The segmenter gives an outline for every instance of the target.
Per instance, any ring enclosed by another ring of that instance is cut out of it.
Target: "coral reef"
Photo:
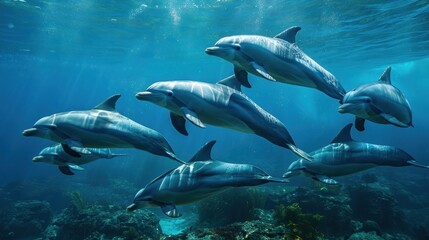
[[[275,208],[273,216],[277,223],[287,226],[289,230],[285,237],[288,239],[297,239],[295,240],[304,239],[315,239],[322,238],[323,234],[316,229],[318,224],[322,218],[322,216],[317,214],[313,214],[303,213],[298,203],[294,203],[286,207],[283,205],[279,205]]]
[[[92,205],[82,209],[78,209],[73,206],[64,210],[62,213],[55,217],[51,224],[46,228],[43,239],[55,240],[70,239],[83,239],[87,240],[96,239],[111,239],[116,237],[122,239],[159,239],[161,235],[161,230],[159,224],[159,218],[148,210],[141,210],[130,213],[126,212],[123,207],[98,205]]]
[[[238,189],[231,190],[201,201],[197,203],[197,211],[200,221],[211,226],[220,226],[232,223],[245,221],[254,219],[254,210],[257,208],[262,208],[265,206],[266,196],[259,188],[236,188]]]
[[[284,240],[287,233],[287,229],[285,227],[276,225],[272,223],[258,220],[249,221],[231,224],[231,225],[214,228],[200,228],[188,233],[175,236],[164,237],[163,239],[180,240],[190,239],[201,240],[239,240],[243,239],[256,240]]]
[[[52,220],[52,214],[49,203],[44,201],[19,201],[12,205],[11,207],[7,208],[2,207],[0,211],[0,239],[18,239],[31,238],[36,237],[41,235],[46,227]]]

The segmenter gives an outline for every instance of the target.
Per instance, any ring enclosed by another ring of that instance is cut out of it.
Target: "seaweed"
[[[273,217],[278,224],[284,225],[288,227],[289,231],[286,235],[286,239],[292,239],[296,240],[307,239],[314,239],[323,238],[324,235],[316,229],[319,222],[321,221],[322,217],[321,215],[315,214],[302,213],[302,210],[298,203],[294,203],[286,207],[285,205],[281,204],[276,207],[273,214]]]
[[[82,194],[78,191],[74,191],[70,193],[71,202],[75,209],[79,211],[85,209],[87,207],[87,203],[84,200]]]

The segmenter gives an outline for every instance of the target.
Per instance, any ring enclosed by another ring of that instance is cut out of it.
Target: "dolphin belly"
[[[88,129],[76,127],[70,127],[62,129],[72,140],[79,141],[84,147],[101,148],[129,148],[133,147],[128,141],[124,140],[124,133],[110,129],[106,129],[105,131],[93,131],[92,129]]]
[[[226,187],[212,188],[205,188],[203,187],[192,190],[184,191],[180,191],[180,189],[162,190],[157,193],[153,195],[153,199],[158,202],[171,204],[178,205],[184,205],[189,204],[202,199],[212,196],[227,190],[232,187],[224,186]]]
[[[343,176],[355,173],[369,169],[377,166],[379,165],[368,163],[352,163],[348,164],[339,164],[335,165],[319,164],[308,164],[306,167],[306,171],[312,174],[329,176],[330,177]]]

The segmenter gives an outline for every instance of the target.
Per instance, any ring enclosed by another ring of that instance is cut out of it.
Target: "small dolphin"
[[[207,54],[220,57],[234,64],[234,73],[238,80],[246,87],[251,87],[247,78],[247,72],[248,72],[272,81],[276,81],[318,89],[334,99],[342,99],[345,93],[345,91],[338,80],[329,72],[304,53],[295,43],[296,33],[302,28],[294,26],[277,35],[273,38],[263,36],[251,35],[241,35],[225,37],[217,41],[213,47],[210,47],[205,50]]]
[[[213,195],[234,187],[249,186],[253,186],[271,182],[278,182],[282,183],[289,182],[285,179],[272,177],[260,169],[252,165],[246,164],[236,164],[217,161],[211,159],[211,150],[216,141],[211,141],[202,147],[189,162],[158,177],[153,180],[137,193],[132,204],[126,209],[132,211],[141,208],[156,207],[160,207],[165,214],[170,217],[179,217],[182,215],[176,210],[176,205],[188,204]]]
[[[342,176],[351,174],[379,166],[390,166],[394,167],[411,166],[415,166],[425,168],[429,168],[429,166],[425,166],[418,163],[406,152],[398,148],[391,146],[387,146],[355,141],[351,138],[350,132],[353,124],[347,124],[333,140],[330,144],[311,153],[313,157],[313,161],[309,162],[302,159],[295,161],[289,166],[288,171],[282,176],[288,178],[297,175],[302,172],[316,180],[329,184],[338,184],[338,182],[330,177]]]
[[[146,151],[156,155],[164,156],[177,161],[183,163],[176,155],[166,140],[161,134],[154,130],[141,125],[122,115],[115,110],[116,104],[121,95],[118,94],[111,97],[91,110],[63,112],[44,117],[37,121],[32,128],[23,131],[23,136],[35,136],[61,143],[65,152],[74,157],[79,157],[86,154],[92,154],[87,148],[135,148]]]
[[[171,111],[170,116],[174,127],[182,134],[188,135],[185,126],[185,119],[189,121],[198,127],[205,128],[204,123],[236,130],[246,133],[254,133],[264,138],[277,145],[290,149],[301,157],[310,160],[311,158],[308,154],[296,147],[292,138],[283,123],[260,107],[240,91],[241,85],[233,75],[215,84],[192,81],[178,81],[158,82],[151,85],[146,91],[137,93],[136,98],[140,100],[145,100],[166,108]]]
[[[75,175],[70,169],[77,170],[85,170],[79,166],[88,163],[101,158],[112,159],[110,158],[121,156],[126,156],[123,154],[118,154],[112,153],[111,149],[105,148],[91,148],[87,149],[90,154],[82,154],[81,157],[74,157],[66,153],[60,144],[58,144],[53,146],[45,148],[36,156],[31,160],[34,162],[43,162],[55,165],[57,165],[59,170],[66,175]]]
[[[385,124],[392,124],[399,127],[408,127],[413,126],[412,121],[412,113],[409,103],[401,91],[392,85],[390,78],[391,67],[388,67],[383,73],[377,82],[369,83],[352,90],[345,95],[338,109],[339,113],[351,113],[356,115],[355,126],[357,130],[362,131],[364,130],[364,123],[365,119],[378,123]]]

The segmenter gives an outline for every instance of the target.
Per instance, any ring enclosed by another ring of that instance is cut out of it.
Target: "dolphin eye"
[[[366,98],[365,101],[367,103],[371,103],[371,99],[370,98]]]
[[[167,95],[171,97],[172,95],[173,97],[173,92],[171,91],[167,91]]]
[[[240,45],[236,44],[234,44],[233,43],[232,48],[238,51],[241,49]]]

